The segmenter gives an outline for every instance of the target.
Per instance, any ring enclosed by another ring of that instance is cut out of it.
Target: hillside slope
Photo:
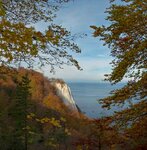
[[[4,150],[8,150],[13,144],[14,150],[23,150],[22,146],[24,143],[23,139],[19,138],[21,137],[23,138],[25,134],[25,129],[17,127],[17,123],[21,120],[20,116],[23,106],[21,106],[20,112],[16,112],[19,109],[21,102],[18,106],[18,102],[16,98],[18,94],[17,88],[19,84],[17,84],[22,82],[22,78],[27,74],[30,81],[29,83],[31,96],[30,96],[27,108],[27,121],[26,119],[28,130],[27,134],[28,136],[28,141],[29,149],[43,150],[50,149],[56,149],[56,147],[60,145],[61,149],[65,149],[65,147],[70,147],[73,149],[70,145],[75,142],[76,139],[79,134],[80,129],[76,122],[79,122],[79,124],[83,124],[87,119],[84,115],[80,113],[76,107],[75,103],[71,97],[73,104],[69,105],[76,108],[72,109],[66,105],[69,101],[66,102],[63,96],[64,92],[60,96],[58,92],[59,92],[49,79],[43,76],[42,74],[32,70],[27,70],[23,68],[18,68],[20,69],[15,69],[11,70],[11,68],[7,74],[1,72],[0,79],[0,144],[0,149]],[[70,92],[67,86],[64,82],[64,86],[66,86],[66,92]],[[17,137],[17,130],[19,130],[20,136]],[[69,95],[72,93],[67,93],[65,95]],[[57,81],[58,85],[59,85],[59,80]],[[15,136],[17,138],[11,138]],[[7,126],[4,125],[7,124]]]

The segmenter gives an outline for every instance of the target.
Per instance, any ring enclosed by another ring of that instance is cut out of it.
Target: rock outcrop
[[[56,87],[58,96],[61,97],[62,100],[65,105],[70,109],[74,111],[79,112],[79,109],[76,104],[74,100],[70,89],[68,85],[63,81],[58,80],[54,80],[53,83],[54,86]]]

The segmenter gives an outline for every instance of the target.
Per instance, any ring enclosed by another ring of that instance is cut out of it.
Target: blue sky
[[[71,66],[63,66],[64,69],[60,69],[56,68],[55,73],[56,74],[51,74],[50,71],[49,66],[47,66],[41,71],[48,77],[61,78],[68,82],[71,81],[76,82],[74,81],[81,82],[98,82],[103,80],[104,78],[104,74],[106,73],[110,73],[111,71],[111,67],[110,63],[112,59],[109,55],[110,55],[110,51],[111,50],[106,47],[104,47],[102,41],[99,41],[99,39],[92,36],[93,31],[90,27],[90,25],[94,25],[99,26],[104,25],[108,25],[109,22],[105,20],[107,14],[103,12],[105,12],[106,8],[110,6],[109,0],[75,0],[63,6],[57,14],[56,22],[69,30],[73,34],[85,33],[87,36],[83,38],[79,39],[76,40],[76,42],[79,46],[81,49],[82,53],[80,54],[73,54],[74,58],[78,61],[80,65],[83,69],[83,71],[78,71],[75,67]],[[40,27],[42,26],[41,24]]]

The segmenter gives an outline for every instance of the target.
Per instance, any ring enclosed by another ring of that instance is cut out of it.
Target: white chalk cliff
[[[71,93],[71,91],[69,87],[66,83],[58,82],[59,81],[53,83],[57,90],[58,97],[59,96],[60,96],[64,104],[69,108],[74,111],[78,112],[79,111],[77,107],[75,102]]]

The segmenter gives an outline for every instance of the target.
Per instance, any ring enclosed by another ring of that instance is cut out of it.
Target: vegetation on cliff
[[[66,140],[72,139],[79,131],[78,126],[76,123],[77,121],[82,123],[87,118],[83,115],[79,113],[78,117],[74,114],[77,114],[71,110],[67,107],[64,104],[59,96],[57,96],[56,90],[52,83],[40,73],[36,72],[32,70],[28,70],[21,68],[13,70],[8,70],[11,72],[9,75],[5,74],[1,74],[0,85],[0,140],[1,146],[0,144],[0,149],[6,150],[11,148],[19,150],[20,149],[35,149],[39,147],[38,149],[55,149],[59,146],[63,148],[70,145],[72,141],[68,142],[68,144]]]

